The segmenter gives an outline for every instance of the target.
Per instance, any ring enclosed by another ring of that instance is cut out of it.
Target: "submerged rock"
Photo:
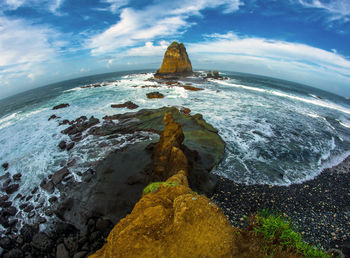
[[[173,42],[167,49],[165,53],[161,67],[161,68],[157,71],[156,76],[168,75],[187,75],[192,73],[192,66],[188,56],[186,50],[185,46],[181,43]]]

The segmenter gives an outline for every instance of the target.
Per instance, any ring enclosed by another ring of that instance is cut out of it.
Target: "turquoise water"
[[[31,91],[0,101],[0,163],[9,162],[11,174],[22,172],[21,192],[25,193],[30,191],[51,173],[59,169],[61,161],[77,160],[77,164],[71,169],[73,174],[86,169],[107,153],[116,148],[103,137],[88,137],[76,145],[70,153],[59,151],[58,142],[69,138],[59,132],[67,126],[59,126],[56,120],[47,121],[53,113],[64,119],[72,120],[82,115],[94,116],[100,119],[106,115],[128,112],[128,109],[113,109],[109,106],[131,100],[140,106],[137,110],[145,108],[158,108],[164,106],[184,106],[192,109],[192,114],[201,113],[208,122],[218,129],[219,133],[227,144],[224,159],[214,172],[235,181],[250,184],[273,184],[284,185],[301,182],[314,177],[324,168],[340,162],[350,154],[350,105],[347,99],[319,90],[298,84],[265,77],[227,72],[225,74],[229,79],[224,81],[214,80],[205,81],[195,77],[191,77],[181,81],[205,89],[197,92],[187,91],[180,87],[169,87],[146,80],[153,75],[148,71],[136,71],[92,76],[59,83]],[[148,100],[145,94],[155,90],[165,94],[165,99]],[[80,87],[93,83],[105,83],[104,87],[84,89]],[[61,103],[69,103],[70,107],[53,111],[52,107]],[[157,85],[161,88],[142,88],[143,85]],[[119,140],[126,140],[124,144],[130,144],[127,136],[121,136]],[[5,172],[0,167],[0,175]]]

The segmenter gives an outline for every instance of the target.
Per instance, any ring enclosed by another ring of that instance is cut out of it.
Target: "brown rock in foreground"
[[[167,49],[165,53],[161,67],[158,71],[157,70],[156,76],[167,75],[187,75],[192,73],[192,66],[188,56],[186,50],[185,46],[181,43],[173,42]]]

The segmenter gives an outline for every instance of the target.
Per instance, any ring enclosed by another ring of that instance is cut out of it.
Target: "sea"
[[[166,106],[186,107],[191,109],[191,114],[201,113],[206,121],[218,129],[219,134],[226,143],[226,150],[222,161],[212,172],[236,182],[248,184],[289,185],[293,183],[300,183],[315,177],[324,169],[340,163],[350,154],[350,101],[344,97],[293,82],[255,75],[230,72],[220,72],[227,80],[208,79],[204,80],[195,76],[181,79],[180,83],[202,88],[202,91],[188,91],[181,87],[169,86],[148,80],[153,77],[153,70],[110,73],[86,77],[57,83],[25,92],[15,96],[0,100],[0,164],[8,162],[10,168],[6,171],[0,166],[0,176],[8,172],[12,175],[21,173],[20,191],[21,195],[28,195],[41,181],[60,168],[70,160],[74,159],[76,163],[71,169],[72,174],[79,180],[77,173],[83,171],[110,152],[133,142],[127,135],[121,135],[119,140],[122,144],[108,144],[106,138],[89,136],[80,142],[70,151],[61,151],[58,145],[60,141],[67,140],[68,136],[61,133],[68,125],[58,125],[58,121],[65,119],[72,120],[84,115],[88,117],[93,116],[101,120],[103,116],[132,111],[125,108],[119,109],[111,108],[111,104],[119,104],[130,100],[140,106],[135,111]],[[157,91],[165,95],[164,99],[146,99],[146,93]],[[52,111],[54,106],[62,103],[69,103],[69,107]],[[54,114],[61,118],[48,120]],[[102,87],[82,87],[96,84]],[[162,86],[158,88],[144,87],[152,85]],[[12,195],[9,199],[17,204]],[[197,71],[205,76],[206,71]]]

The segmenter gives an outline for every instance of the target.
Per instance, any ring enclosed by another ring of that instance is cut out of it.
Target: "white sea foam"
[[[310,98],[312,99],[289,94],[282,92],[274,90],[267,90],[255,87],[248,86],[237,84],[226,82],[227,81],[212,80],[219,84],[230,86],[238,88],[241,88],[253,91],[262,92],[270,94],[281,97],[283,97],[303,102],[323,107],[336,110],[347,114],[350,114],[350,109],[347,108],[325,100],[322,100],[316,97]]]

